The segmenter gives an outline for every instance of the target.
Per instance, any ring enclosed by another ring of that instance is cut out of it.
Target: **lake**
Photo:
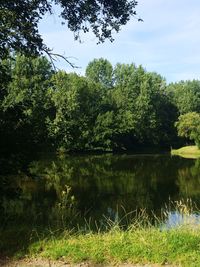
[[[33,226],[44,225],[54,227],[76,226],[83,227],[83,225],[93,228],[103,228],[107,223],[120,221],[123,225],[128,225],[136,214],[143,212],[153,218],[152,213],[167,224],[173,224],[180,221],[180,217],[173,205],[172,202],[177,201],[181,203],[190,199],[196,203],[195,209],[197,210],[200,206],[200,160],[188,159],[172,156],[168,154],[156,155],[149,154],[145,155],[114,155],[110,154],[98,155],[66,155],[58,156],[51,154],[49,155],[41,155],[34,161],[24,164],[15,164],[15,168],[8,167],[4,173],[1,169],[0,185],[1,183],[0,192],[1,226],[24,223]],[[161,217],[162,210],[166,209],[166,206],[171,209],[166,218]],[[198,219],[194,209],[193,216]]]

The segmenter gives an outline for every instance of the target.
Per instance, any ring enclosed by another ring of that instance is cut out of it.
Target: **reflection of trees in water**
[[[40,194],[40,189],[37,183],[30,177],[22,173],[17,174],[19,175],[12,175],[0,178],[1,181],[6,181],[0,187],[4,189],[1,193],[0,201],[2,210],[0,218],[3,222],[2,224],[7,223],[7,219],[15,224],[19,219],[19,221],[23,220],[30,221],[32,224],[36,220],[37,214],[36,210],[39,205],[39,201],[33,200],[37,198],[36,196]]]
[[[85,167],[89,173],[89,175],[83,175],[77,174],[78,179],[75,179],[78,185],[74,184],[74,190],[77,194],[82,201],[79,202],[79,206],[83,211],[85,207],[93,207],[93,214],[97,217],[102,216],[103,212],[105,214],[108,208],[114,210],[118,207],[123,206],[127,212],[131,211],[137,208],[145,208],[150,211],[160,207],[164,202],[168,200],[169,192],[173,194],[177,190],[174,179],[174,174],[169,177],[165,170],[167,170],[171,160],[166,157],[145,157],[137,156],[139,157],[127,156],[104,156],[102,157],[92,157],[86,160],[88,162],[83,162]]]
[[[22,173],[18,175],[10,177],[6,177],[7,184],[7,188],[2,199],[2,205],[8,217],[17,216],[19,220],[23,218],[32,222],[41,222],[46,223],[53,220],[57,225],[72,222],[72,217],[79,212],[87,218],[92,217],[99,221],[103,215],[114,218],[116,217],[116,210],[119,210],[119,216],[123,216],[125,211],[128,213],[138,208],[144,208],[149,212],[159,210],[169,200],[169,196],[175,199],[179,195],[179,189],[184,197],[184,186],[187,184],[187,190],[194,190],[192,185],[190,189],[190,181],[196,181],[199,163],[185,160],[177,158],[172,158],[168,156],[132,156],[103,155],[99,156],[64,156],[50,160],[35,161],[30,164],[26,175]],[[185,177],[193,176],[193,180]]]
[[[196,159],[198,160],[191,160],[192,163],[191,166],[186,166],[180,169],[179,169],[178,173],[177,184],[181,193],[179,194],[185,198],[191,198],[196,202],[199,204],[200,204],[200,159]]]

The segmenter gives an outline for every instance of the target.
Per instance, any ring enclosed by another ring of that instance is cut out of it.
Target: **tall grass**
[[[155,214],[153,222],[145,210],[136,211],[131,214],[125,214],[123,218],[113,221],[107,218],[107,226],[102,228],[96,224],[96,230],[90,225],[90,221],[86,221],[85,227],[75,231],[66,229],[59,233],[51,231],[48,236],[44,236],[29,246],[27,252],[30,257],[41,257],[55,260],[60,259],[71,263],[88,261],[93,264],[100,263],[104,263],[112,265],[120,263],[138,263],[143,264],[150,263],[165,264],[167,263],[179,266],[200,266],[200,228],[199,221],[193,218],[199,218],[199,213],[192,201],[188,199],[187,201],[170,202],[162,212],[162,221]],[[174,214],[179,215],[181,219],[174,225],[169,225],[169,218]],[[124,220],[132,221],[127,228],[124,227]]]

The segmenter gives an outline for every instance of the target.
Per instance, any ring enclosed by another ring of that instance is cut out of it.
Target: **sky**
[[[71,72],[75,71],[84,76],[86,65],[95,58],[105,58],[109,60],[113,66],[117,63],[134,63],[137,65],[141,65],[148,71],[156,72],[165,77],[168,83],[191,79],[200,79],[200,0],[138,0],[138,5],[136,9],[138,16],[142,18],[145,22],[139,22],[133,17],[126,25],[122,27],[120,32],[114,35],[115,40],[112,44],[108,41],[97,46],[97,39],[90,33],[81,35],[82,42],[75,41],[73,33],[68,30],[66,26],[62,26],[58,15],[58,9],[54,9],[55,15],[46,15],[41,22],[39,28],[45,42],[56,53],[60,53],[68,58],[80,68],[73,69],[67,64],[61,60],[55,64],[61,69]]]

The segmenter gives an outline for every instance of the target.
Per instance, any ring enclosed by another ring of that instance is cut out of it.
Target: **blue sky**
[[[40,24],[40,31],[47,45],[57,53],[67,56],[76,57],[70,60],[80,67],[76,72],[84,75],[87,64],[93,59],[102,57],[107,59],[114,65],[119,62],[122,63],[134,63],[138,65],[142,64],[148,71],[155,71],[165,77],[168,82],[191,79],[200,79],[200,0],[138,0],[137,13],[145,22],[138,22],[133,17],[126,26],[124,26],[118,34],[114,35],[115,39],[114,44],[107,41],[103,44],[97,45],[97,41],[91,33],[82,36],[82,43],[75,41],[72,33],[68,30],[66,26],[62,26],[58,17],[58,10],[55,9],[55,15],[47,15]],[[60,61],[57,66],[70,72],[75,70],[65,63]]]

